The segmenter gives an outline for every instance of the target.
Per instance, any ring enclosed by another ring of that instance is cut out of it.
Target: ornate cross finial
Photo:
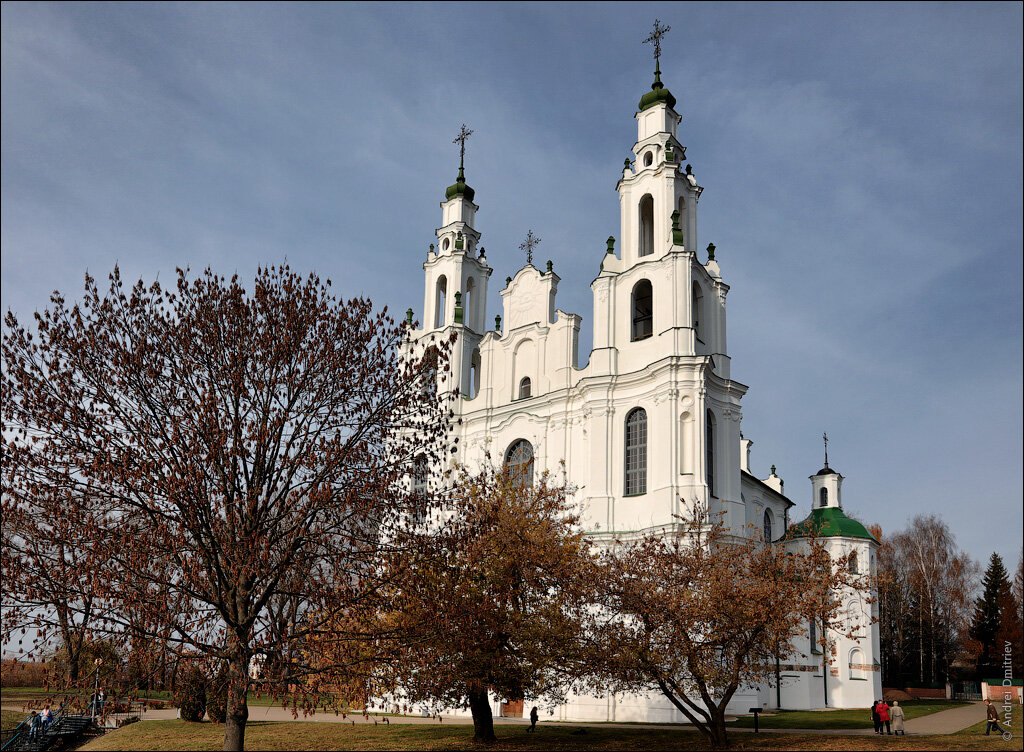
[[[452,143],[458,143],[460,146],[460,170],[464,165],[465,145],[467,138],[475,132],[467,127],[464,123],[461,126],[460,131]]]
[[[827,469],[828,467],[828,438],[827,433],[823,433],[824,449],[824,456],[825,460],[824,464]]]
[[[660,20],[656,19],[653,25],[653,31],[642,43],[652,43],[654,46],[654,55],[656,63],[656,70],[660,70],[661,41],[670,29],[670,26],[662,26]]]
[[[519,249],[527,252],[527,264],[532,265],[533,251],[536,246],[541,242],[541,238],[535,236],[530,229],[524,242],[520,244]]]

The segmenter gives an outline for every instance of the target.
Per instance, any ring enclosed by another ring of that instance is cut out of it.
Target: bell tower
[[[475,397],[479,372],[479,359],[476,348],[485,331],[487,285],[492,269],[487,265],[484,247],[479,245],[481,234],[474,228],[475,216],[479,208],[474,202],[475,190],[466,183],[464,164],[466,141],[473,132],[463,124],[454,142],[460,145],[460,164],[456,181],[445,190],[445,199],[441,202],[442,224],[435,232],[438,244],[431,244],[424,264],[425,286],[422,326],[416,337],[435,332],[443,332],[453,327],[459,332],[450,360],[454,383],[463,397]]]

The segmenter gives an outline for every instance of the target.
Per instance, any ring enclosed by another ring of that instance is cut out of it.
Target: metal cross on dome
[[[823,433],[825,466],[827,469],[828,465],[828,438],[827,433]]]
[[[656,67],[660,67],[661,41],[664,36],[670,31],[670,26],[666,25],[662,26],[660,20],[656,19],[654,23],[652,33],[642,43],[653,43],[654,47],[654,55],[656,62]]]
[[[460,167],[464,165],[465,145],[467,138],[475,132],[470,129],[469,130],[464,122],[461,126],[460,131],[452,143],[458,143],[460,146]]]
[[[520,250],[525,250],[527,254],[527,264],[532,265],[533,251],[536,246],[541,242],[541,238],[534,236],[532,229],[529,230],[525,241],[519,245]]]

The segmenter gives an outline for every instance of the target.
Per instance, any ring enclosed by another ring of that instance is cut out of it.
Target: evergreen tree
[[[1000,556],[993,551],[983,579],[983,594],[976,602],[974,620],[971,630],[971,636],[981,644],[981,651],[979,662],[979,671],[993,665],[993,660],[999,651],[996,645],[997,636],[1001,626],[1001,610],[1010,591],[1010,585],[1007,572]]]

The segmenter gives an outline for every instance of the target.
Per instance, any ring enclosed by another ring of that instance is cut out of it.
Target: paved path
[[[986,719],[986,710],[983,702],[974,702],[969,705],[939,712],[905,721],[905,727],[908,734],[952,734],[969,727]]]
[[[299,714],[298,718],[293,718],[291,711],[277,706],[249,706],[249,721],[290,721],[297,720],[310,722],[367,724],[372,723],[469,725],[473,720],[468,716],[442,716],[440,721],[437,717],[406,716],[350,715],[346,717],[330,712],[319,712],[309,716]],[[985,719],[984,703],[979,702],[966,706],[943,711],[905,721],[907,735],[953,734]],[[872,727],[861,729],[761,729],[762,733],[792,733],[796,734],[857,736],[874,734]],[[557,722],[573,726],[592,726],[612,728],[633,728],[680,729],[689,724],[634,724]],[[177,709],[147,710],[143,716],[143,720],[168,720],[177,718]],[[527,719],[495,717],[493,722],[497,725],[528,725]],[[737,728],[730,726],[729,732],[749,733],[754,730],[749,728]],[[22,712],[23,706],[4,705],[2,709]]]

